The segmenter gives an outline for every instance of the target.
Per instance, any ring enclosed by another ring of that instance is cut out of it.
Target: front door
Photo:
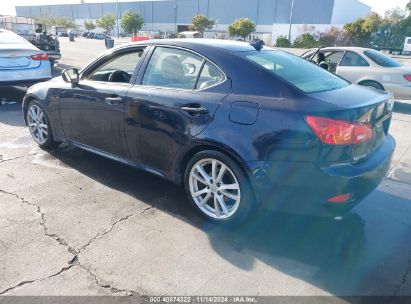
[[[128,158],[127,146],[125,140],[124,130],[125,106],[126,94],[130,87],[130,81],[137,65],[143,52],[143,49],[134,49],[134,50],[110,55],[101,59],[101,60],[83,73],[79,84],[75,87],[60,91],[60,114],[62,126],[67,139],[113,155],[124,158]]]

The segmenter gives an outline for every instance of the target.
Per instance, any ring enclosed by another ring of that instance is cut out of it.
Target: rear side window
[[[339,89],[348,86],[350,83],[330,73],[314,64],[296,56],[284,52],[272,50],[274,51],[253,51],[238,53],[242,56],[266,69],[305,92],[308,93],[333,90]]]
[[[351,51],[347,51],[340,63],[340,66],[349,66],[354,67],[369,66],[368,62],[363,58],[357,54]]]
[[[400,63],[385,55],[378,51],[372,50],[368,50],[363,53],[367,56],[367,57],[377,64],[383,67],[399,67],[403,65]]]
[[[207,61],[204,65],[197,83],[196,89],[204,89],[215,85],[223,81],[224,79],[224,74],[216,67]]]

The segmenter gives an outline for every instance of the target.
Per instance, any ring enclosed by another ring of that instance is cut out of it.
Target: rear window
[[[27,43],[26,40],[16,34],[8,32],[2,31],[0,31],[0,44],[23,44]]]
[[[378,51],[372,50],[368,50],[363,53],[367,56],[367,57],[377,64],[384,67],[399,67],[403,65],[400,63],[385,55]]]
[[[244,57],[249,60],[256,63],[266,69],[305,92],[309,93],[334,90],[348,86],[350,83],[321,68],[316,65],[296,56],[284,52],[272,50],[273,51],[252,51],[239,53]]]

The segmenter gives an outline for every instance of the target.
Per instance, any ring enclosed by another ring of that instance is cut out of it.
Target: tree
[[[411,14],[411,0],[407,3],[406,8],[406,10],[410,16]]]
[[[192,23],[190,27],[191,30],[200,32],[201,34],[202,36],[206,30],[210,30],[214,27],[215,23],[215,21],[206,17],[207,16],[201,15],[197,15],[192,18]]]
[[[279,36],[276,41],[276,45],[274,46],[279,47],[291,47],[291,42],[288,40],[289,39],[283,36]]]
[[[95,29],[96,26],[95,25],[92,21],[89,21],[85,20],[84,23],[84,28],[88,31]]]
[[[308,33],[305,33],[296,38],[296,39],[294,42],[293,47],[300,48],[311,48],[318,47],[318,42],[314,37],[314,36]]]
[[[244,41],[246,37],[250,34],[255,31],[256,27],[256,25],[254,22],[247,18],[236,19],[232,24],[231,23],[228,27],[228,31],[230,36],[237,36],[242,37]]]
[[[319,45],[323,47],[325,47],[342,46],[347,45],[348,38],[346,32],[338,27],[333,26],[328,30],[319,34]]]
[[[132,35],[133,34],[137,32],[142,28],[144,24],[144,20],[142,16],[138,13],[134,11],[130,10],[129,10],[125,12],[121,18],[121,26],[126,34]]]
[[[371,38],[371,33],[366,30],[364,24],[365,26],[365,19],[363,18],[359,18],[353,22],[349,23],[344,26],[344,30],[346,31],[349,38],[348,44],[350,45],[361,46],[367,46],[370,44]]]
[[[56,26],[60,26],[68,28],[76,28],[76,25],[74,21],[66,17],[57,17],[45,16],[43,17],[38,17],[34,18],[35,23],[40,24],[41,24],[46,27]]]
[[[115,24],[115,16],[112,14],[106,14],[96,21],[96,25],[99,27],[104,29],[106,33],[106,34],[110,34]]]

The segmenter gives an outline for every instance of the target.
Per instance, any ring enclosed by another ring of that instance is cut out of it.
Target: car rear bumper
[[[51,72],[50,63],[44,60],[38,67],[34,68],[22,69],[18,69],[0,70],[0,86],[9,86],[28,85],[44,81],[51,79]]]
[[[394,97],[397,99],[411,99],[411,83],[409,84],[397,84],[387,83],[383,83],[383,85],[386,91],[388,91],[394,94]]]
[[[350,210],[376,188],[388,172],[395,145],[395,141],[391,136],[387,136],[384,142],[370,158],[360,164],[335,164],[322,167],[315,163],[274,161],[270,162],[247,162],[248,166],[252,172],[252,182],[257,198],[265,208],[300,214],[322,216],[335,216],[342,215]],[[353,194],[348,202],[340,203],[327,203],[328,198],[347,193]]]

